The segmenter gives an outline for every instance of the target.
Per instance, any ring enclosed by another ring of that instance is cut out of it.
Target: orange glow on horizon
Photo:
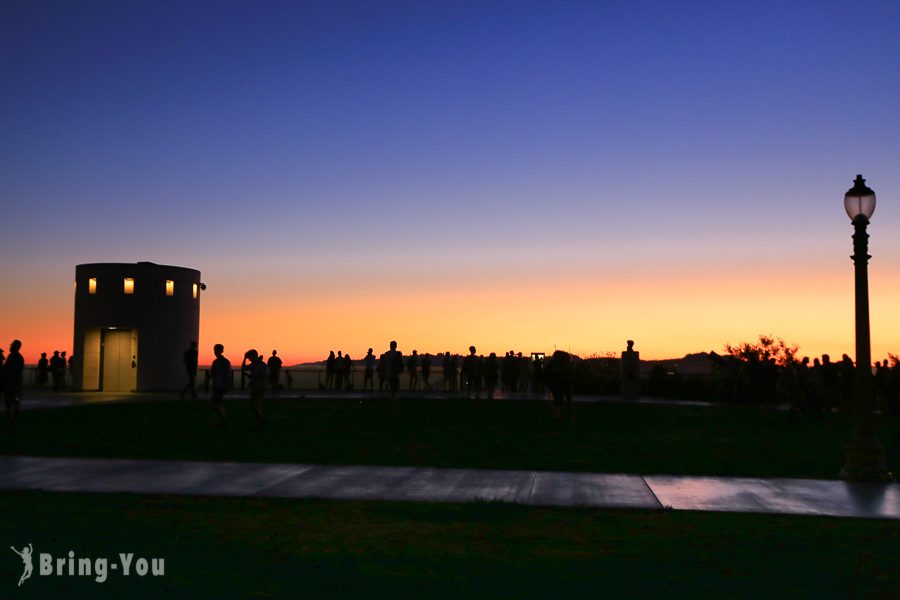
[[[516,351],[525,354],[559,348],[584,356],[623,351],[626,339],[634,339],[644,359],[678,358],[689,352],[722,351],[724,344],[756,339],[759,334],[771,334],[800,345],[801,356],[854,354],[852,275],[845,267],[804,273],[751,271],[708,273],[696,268],[678,273],[639,271],[592,278],[548,275],[523,279],[483,278],[466,289],[453,280],[420,282],[401,278],[383,285],[361,286],[352,281],[299,283],[281,281],[266,285],[234,281],[221,282],[203,296],[201,305],[200,362],[211,362],[213,343],[224,343],[228,357],[238,362],[246,349],[255,348],[267,355],[276,348],[287,365],[322,360],[333,348],[360,359],[371,346],[377,355],[387,349],[389,340],[396,339],[402,351],[463,353],[473,343],[481,353]],[[41,351],[66,350],[71,353],[72,309],[71,296],[37,293],[28,303],[29,311],[1,324],[6,340],[0,340],[4,349],[15,336],[22,340],[26,362],[35,363]],[[888,352],[900,353],[900,318],[894,309],[900,296],[900,273],[872,272],[871,279],[872,360],[886,359]]]
[[[499,285],[467,290],[445,286],[437,291],[411,286],[396,293],[386,289],[312,291],[307,289],[297,302],[255,309],[243,300],[206,296],[201,331],[201,356],[209,359],[212,343],[224,343],[228,356],[240,356],[251,346],[268,355],[276,348],[287,364],[323,360],[332,349],[360,359],[371,346],[377,355],[387,349],[389,340],[396,339],[402,352],[463,352],[473,343],[483,353],[550,351],[558,347],[583,356],[623,350],[627,339],[634,339],[644,359],[676,358],[690,352],[722,351],[724,344],[756,339],[759,334],[771,334],[799,344],[802,355],[854,353],[853,301],[844,272],[837,270],[800,276],[784,273],[766,277],[741,275],[682,278],[675,276],[655,276],[649,281],[625,276],[603,283],[582,281],[574,278]],[[873,361],[900,350],[891,343],[900,335],[900,319],[887,309],[900,294],[900,285],[872,295]]]

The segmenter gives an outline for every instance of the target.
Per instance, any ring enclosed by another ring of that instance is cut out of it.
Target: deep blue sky
[[[880,194],[872,245],[884,261],[900,261],[900,197],[900,2],[4,2],[0,8],[0,199],[4,205],[5,245],[19,256],[2,267],[5,279],[26,282],[35,272],[68,282],[77,262],[154,260],[196,267],[213,279],[289,272],[313,286],[329,286],[336,270],[355,277],[397,276],[475,263],[480,273],[503,274],[533,263],[603,273],[610,263],[642,270],[646,265],[754,268],[759,260],[795,260],[801,270],[847,258],[850,237],[839,199],[859,171]]]

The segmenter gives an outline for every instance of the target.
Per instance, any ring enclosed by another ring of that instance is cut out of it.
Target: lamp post
[[[875,193],[867,187],[861,175],[857,175],[854,185],[846,194],[844,200],[845,209],[854,226],[853,243],[854,253],[852,258],[855,268],[855,303],[856,359],[854,394],[855,425],[853,435],[847,447],[846,462],[841,475],[843,479],[872,481],[885,481],[892,478],[886,467],[885,452],[876,435],[874,420],[874,392],[871,365],[867,264],[870,257],[867,253],[868,241],[867,227],[876,205]]]

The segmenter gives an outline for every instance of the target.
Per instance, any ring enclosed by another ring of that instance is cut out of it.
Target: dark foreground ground
[[[7,548],[0,566],[0,590],[3,598],[92,597],[213,597],[218,598],[409,597],[488,598],[555,597],[896,597],[900,592],[900,522],[758,515],[536,508],[492,503],[467,505],[163,497],[22,492],[0,494],[0,536],[5,546],[33,544],[35,551],[64,558],[71,549],[77,557],[108,557],[112,563],[119,552],[165,559],[165,576],[125,577],[111,569],[105,584],[88,577],[39,576],[38,571],[19,588],[15,586],[22,572],[22,561]]]
[[[17,428],[0,427],[0,453],[37,456],[144,458],[327,464],[392,465],[626,473],[835,479],[844,462],[844,448],[851,435],[851,423],[841,415],[828,413],[822,421],[796,417],[784,411],[747,407],[644,405],[613,403],[577,404],[574,424],[554,422],[547,401],[480,401],[421,399],[401,399],[397,416],[388,415],[384,400],[328,399],[313,400],[285,399],[265,401],[269,420],[262,428],[255,427],[246,400],[235,399],[226,404],[231,418],[226,430],[217,429],[207,401],[170,401],[100,404],[25,411]],[[889,467],[900,473],[895,424],[883,416],[879,421],[882,439],[888,447]]]

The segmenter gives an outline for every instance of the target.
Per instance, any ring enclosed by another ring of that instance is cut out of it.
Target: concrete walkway
[[[611,474],[396,467],[347,466],[101,459],[16,457],[0,457],[0,490],[39,490],[61,492],[91,492],[287,498],[313,498],[436,502],[497,501],[540,506],[581,506],[605,508],[665,509],[900,519],[900,484],[868,484],[818,480],[656,476]]]
[[[133,403],[167,401],[179,400],[178,392],[66,392],[55,393],[46,389],[26,389],[21,406],[21,410],[41,409],[79,405],[128,402]],[[384,392],[368,393],[357,391],[284,390],[274,394],[267,392],[266,400],[372,400],[387,398]],[[658,405],[708,407],[722,407],[728,405],[699,401],[675,400],[663,398],[645,397],[635,400],[624,400],[617,396],[575,395],[572,401],[580,403],[622,403],[646,405]],[[445,400],[449,401],[466,399],[464,394],[430,390],[426,392],[400,392],[397,398],[404,399]],[[506,400],[549,401],[547,394],[496,392],[494,400]],[[232,390],[226,395],[226,399],[249,399],[249,390]],[[790,407],[765,405],[758,408],[784,410]],[[209,394],[201,392],[197,401],[209,402]],[[486,398],[482,397],[481,401],[487,402]]]

